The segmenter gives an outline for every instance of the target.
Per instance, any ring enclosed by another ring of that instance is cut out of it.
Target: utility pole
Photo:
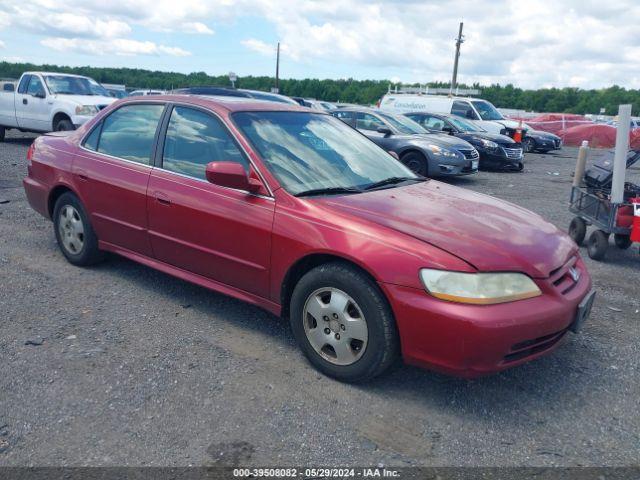
[[[457,79],[458,65],[461,45],[464,41],[463,33],[463,22],[460,22],[459,29],[459,33],[456,42],[456,49],[454,63],[453,73],[451,85],[450,90],[450,94],[452,94],[454,90],[457,86]]]
[[[277,45],[277,51],[276,66],[275,87],[275,93],[279,93],[279,68],[280,48],[280,42],[278,42]]]

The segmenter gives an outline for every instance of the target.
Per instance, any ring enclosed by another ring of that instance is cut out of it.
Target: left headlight
[[[432,144],[428,144],[427,146],[434,154],[447,157],[456,157],[458,156],[457,152]]]
[[[98,110],[96,106],[94,105],[80,105],[82,106],[77,106],[75,111],[77,115],[93,115],[97,114]]]
[[[531,278],[521,273],[467,273],[428,269],[422,269],[419,274],[428,293],[437,298],[453,302],[485,305],[510,302],[535,297],[541,295],[541,291]]]

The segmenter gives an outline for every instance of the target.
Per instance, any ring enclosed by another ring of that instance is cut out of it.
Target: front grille
[[[567,331],[566,329],[555,333],[527,340],[514,344],[511,348],[511,353],[504,356],[503,363],[511,363],[542,352],[550,348],[563,338]]]
[[[476,149],[468,150],[460,149],[459,151],[468,159],[477,159],[479,158],[479,154],[477,150]]]
[[[579,280],[579,278],[583,273],[580,269],[576,267],[577,261],[577,256],[573,256],[562,266],[554,270],[550,273],[549,280],[560,293],[564,295],[571,291],[577,284]],[[578,279],[573,278],[577,273]]]
[[[514,159],[518,160],[522,158],[522,149],[520,148],[507,148],[503,147],[503,149],[508,159]]]

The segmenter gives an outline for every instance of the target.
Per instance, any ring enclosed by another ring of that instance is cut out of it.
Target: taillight
[[[35,140],[30,146],[28,149],[26,158],[28,166],[31,166],[31,162],[35,151]]]

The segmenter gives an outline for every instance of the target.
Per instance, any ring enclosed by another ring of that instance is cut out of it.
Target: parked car
[[[505,118],[491,103],[485,100],[475,98],[403,93],[386,93],[380,101],[380,109],[396,113],[425,112],[451,114],[469,120],[481,128],[491,133],[507,135],[513,137],[516,131],[520,126],[519,122]]]
[[[121,99],[75,132],[38,137],[27,152],[28,173],[23,183],[30,206],[53,222],[55,235],[63,255],[74,265],[86,266],[104,259],[104,252],[113,252],[153,268],[256,305],[288,319],[302,351],[319,371],[344,381],[363,381],[384,372],[401,353],[406,362],[451,374],[471,377],[503,370],[539,357],[555,349],[570,330],[579,330],[592,305],[591,280],[574,241],[538,215],[492,197],[417,176],[361,134],[328,114],[273,103],[224,100],[195,96]]]
[[[473,145],[479,153],[480,157],[479,167],[485,169],[511,170],[520,171],[524,168],[523,159],[524,159],[522,145],[505,135],[489,133],[474,124],[459,117],[451,115],[420,112],[405,113],[405,115],[428,130],[442,133],[446,133],[462,139]]]
[[[535,152],[546,153],[552,150],[560,150],[562,147],[562,138],[557,135],[547,132],[532,129],[531,127],[527,126],[526,134],[524,136],[522,142],[525,152]]]
[[[117,99],[121,99],[126,97],[130,95],[123,89],[111,88],[105,87],[105,89],[111,97],[113,97]]]
[[[299,105],[296,101],[286,96],[274,93],[254,90],[229,88],[230,87],[202,86],[196,87],[186,87],[173,90],[171,93],[176,94],[190,94],[210,96],[231,97],[237,97],[248,98],[279,103],[283,103],[293,105]]]
[[[334,104],[330,102],[322,101],[314,99],[298,97],[290,97],[300,105],[309,108],[316,110],[323,111],[329,111],[334,110],[339,107]]]
[[[162,95],[166,93],[166,92],[162,90],[146,89],[137,89],[137,90],[130,91],[129,96],[141,96],[158,95]]]
[[[4,140],[6,129],[14,129],[31,132],[42,132],[72,130],[92,118],[99,111],[114,101],[100,84],[91,78],[82,76],[47,72],[24,72],[18,83],[17,91],[7,90],[0,91],[0,141]]]
[[[339,108],[330,113],[362,133],[385,150],[394,152],[405,165],[418,174],[427,177],[467,175],[477,173],[479,164],[479,153],[472,145],[465,141],[454,137],[432,133],[407,117],[364,107]]]

